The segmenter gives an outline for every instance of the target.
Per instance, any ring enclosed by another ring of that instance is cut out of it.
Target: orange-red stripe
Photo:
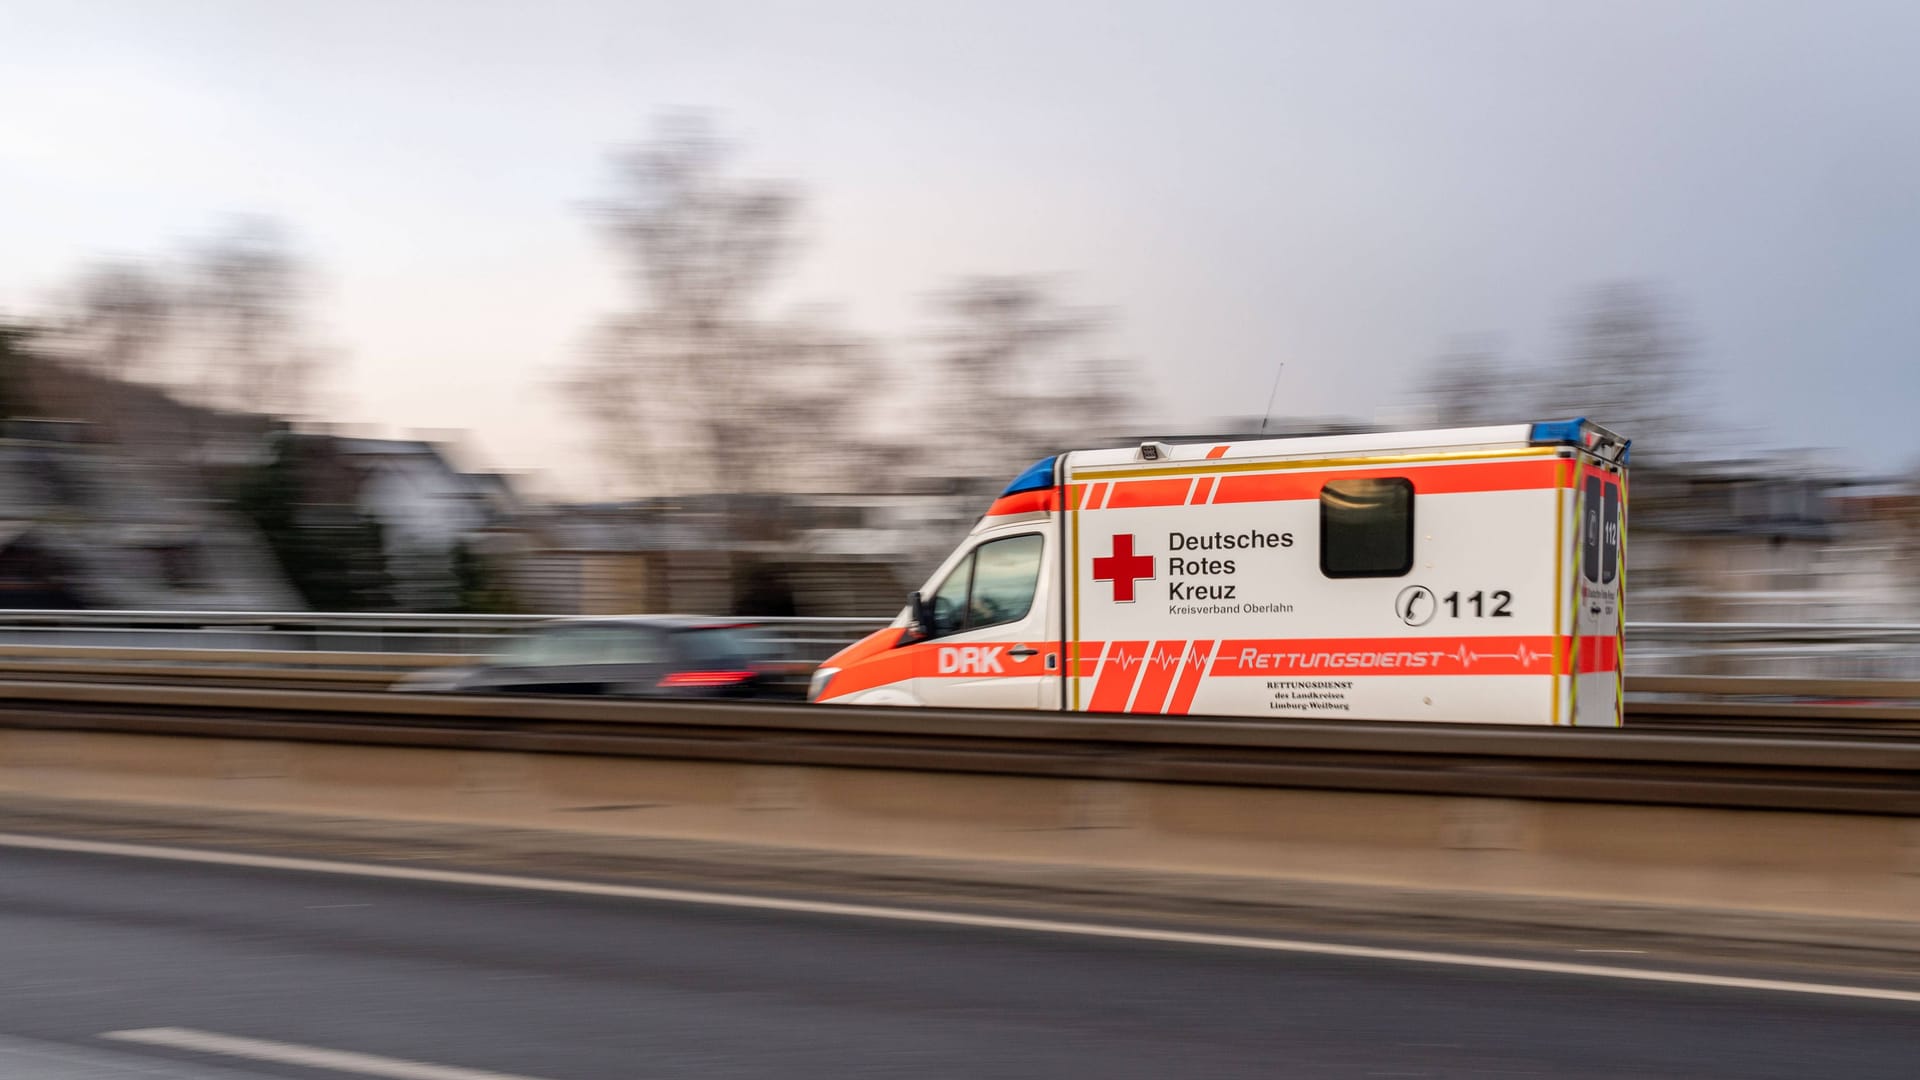
[[[1184,504],[1192,487],[1192,480],[1188,478],[1174,478],[1120,482],[1116,482],[1105,508],[1142,507],[1180,505]]]
[[[1049,488],[999,497],[988,510],[987,516],[996,516],[1055,510],[1058,505],[1056,489]]]
[[[1140,673],[1140,662],[1148,645],[1146,641],[1110,642],[1097,677],[1097,683],[1088,704],[1088,710],[1095,712],[1122,712]]]
[[[1210,449],[1206,456],[1207,459],[1218,459],[1223,457],[1229,450],[1229,446],[1225,445],[1220,445]]]
[[[1182,641],[1162,641],[1156,643],[1149,651],[1144,662],[1146,669],[1127,711],[1134,713],[1159,713],[1184,658],[1189,643]]]
[[[1202,642],[1193,644],[1189,649],[1186,661],[1166,710],[1168,715],[1187,715],[1190,710],[1202,676],[1204,675],[1214,647],[1214,642]]]
[[[1449,675],[1554,675],[1552,635],[1516,637],[1377,638],[1361,639],[1243,639],[1222,641],[1211,673],[1216,676],[1278,677],[1304,675],[1430,676]]]
[[[1077,669],[1072,673],[1081,678],[1091,679],[1097,674],[1105,643],[1090,641],[1078,642]]]
[[[1409,469],[1364,469],[1333,472],[1277,473],[1221,476],[1213,502],[1226,503],[1317,499],[1327,482],[1337,479],[1366,479],[1403,477],[1411,481],[1417,494],[1448,494],[1553,488],[1557,481],[1555,462],[1548,460],[1423,466]]]
[[[1178,478],[1114,481],[1104,508],[1170,506],[1186,504],[1191,491],[1194,503],[1229,503],[1317,499],[1326,483],[1334,479],[1408,478],[1420,494],[1446,494],[1554,488],[1566,482],[1558,460],[1531,460],[1527,461],[1428,465],[1402,469],[1363,469],[1237,474],[1200,477],[1198,487]],[[1088,509],[1101,509],[1099,485],[1084,505]]]
[[[1592,636],[1579,639],[1576,671],[1583,674],[1616,671],[1619,667],[1618,638],[1611,636]]]
[[[841,668],[819,700],[826,701],[860,691],[909,679],[914,676],[918,647],[896,648],[906,631],[897,627],[888,627],[874,633],[838,653],[823,665]]]

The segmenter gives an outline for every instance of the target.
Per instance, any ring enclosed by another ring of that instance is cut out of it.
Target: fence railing
[[[0,646],[43,646],[242,652],[473,655],[490,653],[533,627],[564,617],[443,614],[95,611],[0,610]],[[1694,675],[1844,679],[1920,679],[1920,623],[1707,623],[1641,622],[1628,624],[1627,659],[1629,673],[1653,676]],[[882,618],[770,618],[749,620],[786,659],[816,662],[886,623]]]
[[[70,612],[0,612],[0,680],[250,687],[265,689],[385,690],[432,668],[461,664],[499,649],[550,618],[527,616],[390,615],[310,613]],[[1870,722],[1881,731],[1920,726],[1920,624],[1718,624],[1648,623],[1630,625],[1627,663],[1629,714],[1641,724],[1688,725],[1712,717],[1800,730]],[[879,619],[751,619],[799,686],[811,667],[885,622]]]
[[[80,646],[121,649],[183,649],[245,651],[478,655],[491,652],[532,628],[571,616],[349,613],[196,612],[0,610],[0,646]],[[741,620],[756,624],[764,638],[792,659],[823,659],[841,647],[886,624],[886,619],[775,618]]]
[[[1884,680],[1920,678],[1920,623],[1665,623],[1647,622],[1627,625],[1627,671],[1647,675],[1709,675],[1735,677]]]

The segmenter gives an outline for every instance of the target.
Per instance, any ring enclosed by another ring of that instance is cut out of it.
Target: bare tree
[[[31,377],[29,350],[36,335],[33,327],[0,316],[0,416],[8,417],[16,415],[23,410],[28,394],[28,383]]]
[[[624,308],[602,320],[567,384],[572,397],[595,427],[606,459],[626,483],[664,493],[762,493],[799,483],[804,464],[849,428],[856,388],[877,374],[868,349],[857,337],[820,318],[786,319],[767,314],[770,288],[790,266],[798,198],[785,184],[735,175],[730,149],[698,117],[664,120],[648,142],[621,152],[616,159],[617,193],[596,209],[596,217],[625,272]]]
[[[164,376],[167,345],[174,334],[177,311],[173,285],[161,267],[131,260],[112,260],[92,264],[56,296],[56,306],[39,320],[33,348],[34,358],[21,382],[21,405],[66,419],[82,420],[113,437],[124,436],[129,428],[138,426],[156,392],[135,382],[155,382]]]
[[[1689,365],[1690,343],[1673,301],[1652,285],[1636,282],[1616,282],[1593,289],[1569,324],[1569,346],[1545,389],[1545,405],[1556,414],[1585,415],[1634,439],[1636,451],[1664,460],[1690,452],[1689,433],[1700,423],[1693,371]]]
[[[1430,365],[1422,384],[1419,404],[1432,411],[1434,424],[1445,427],[1467,427],[1520,421],[1532,408],[1527,387],[1519,384],[1515,373],[1502,357],[1499,340],[1490,336],[1462,336],[1451,340]]]
[[[134,261],[101,262],[84,272],[74,292],[71,312],[62,320],[61,351],[84,369],[112,379],[150,381],[164,377],[164,352],[174,333],[179,304],[175,289],[162,270]]]
[[[1040,280],[1028,277],[991,276],[968,279],[937,299],[940,324],[936,332],[940,401],[936,411],[956,451],[974,448],[976,468],[997,473],[1072,442],[1105,436],[1123,429],[1136,402],[1127,365],[1091,349],[1090,342],[1101,323],[1096,313],[1062,307]]]
[[[296,414],[309,404],[318,356],[306,342],[301,313],[309,273],[291,249],[281,227],[269,220],[249,217],[199,247],[188,266],[185,296],[191,325],[188,381],[205,404],[264,414]]]
[[[848,461],[848,448],[861,440],[862,403],[874,401],[887,389],[883,366],[870,341],[846,328],[835,312],[819,308],[769,325],[760,349],[754,389],[739,399],[734,416],[722,431],[728,445],[737,448],[738,461],[731,465],[734,474],[751,484],[746,490],[793,491],[831,479]]]

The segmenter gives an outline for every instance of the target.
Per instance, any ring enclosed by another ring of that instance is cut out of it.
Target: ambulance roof
[[[1446,451],[1491,450],[1547,445],[1582,446],[1593,450],[1607,444],[1618,448],[1618,460],[1625,465],[1629,441],[1582,418],[1534,423],[1400,432],[1384,432],[1319,436],[1205,440],[1164,444],[1158,460],[1176,462],[1216,459],[1349,457],[1426,450]],[[1074,468],[1132,464],[1142,461],[1141,445],[1116,448],[1073,451],[1065,456]],[[1030,465],[1002,494],[1010,495],[1054,486],[1055,456]]]

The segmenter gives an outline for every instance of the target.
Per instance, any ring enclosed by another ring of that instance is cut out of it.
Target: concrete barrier
[[[1920,819],[1862,814],[1646,805],[880,769],[67,731],[0,730],[0,795],[119,806],[496,829],[599,840],[704,844],[738,853],[848,857],[939,876],[932,868],[966,866],[974,877],[1091,883],[1127,881],[1166,893],[1198,888],[1250,898],[1318,895],[1436,914],[1587,924],[1599,912],[1640,911],[1643,929],[1739,919],[1788,938],[1808,936],[1792,927],[1847,925],[1846,938],[1920,948]]]

